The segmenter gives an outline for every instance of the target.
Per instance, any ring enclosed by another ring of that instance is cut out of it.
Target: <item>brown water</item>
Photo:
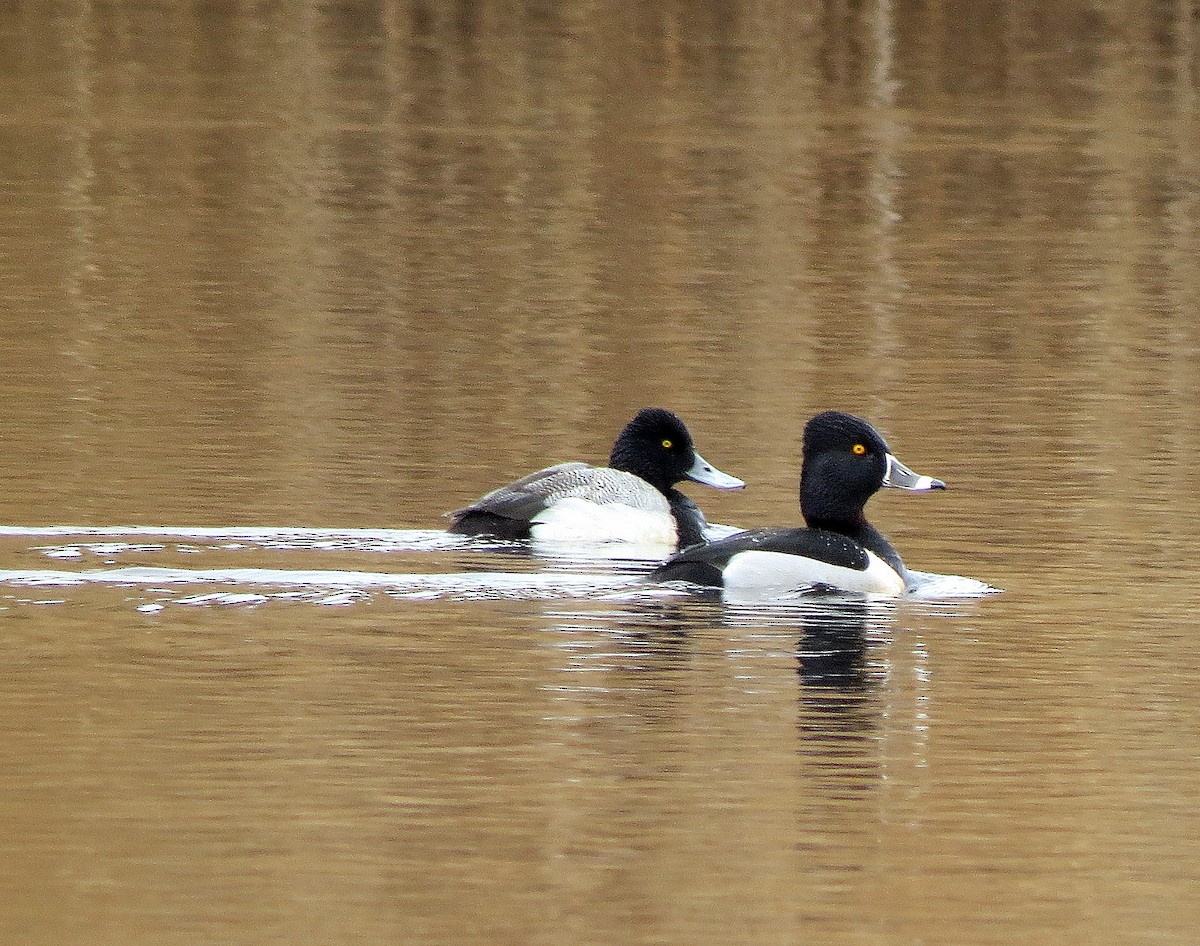
[[[0,296],[5,312],[0,361],[0,628],[0,938],[9,943],[1192,944],[1200,921],[1200,632],[1200,512],[1200,226],[1197,17],[1189,3],[552,5],[491,3],[95,4],[67,1],[0,6]],[[795,523],[799,429],[812,412],[838,406],[875,420],[905,463],[952,484],[944,495],[879,497],[871,514],[916,569],[989,581],[999,597],[745,609],[637,593],[638,566],[512,556],[444,540],[439,513],[551,460],[604,458],[618,428],[645,403],[680,411],[708,459],[751,484],[743,494],[690,488],[712,520],[748,526]]]

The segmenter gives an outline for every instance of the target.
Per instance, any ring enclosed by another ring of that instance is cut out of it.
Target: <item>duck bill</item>
[[[744,481],[724,473],[707,462],[697,452],[694,464],[685,474],[688,479],[720,489],[740,489],[745,487]]]
[[[917,491],[943,490],[947,488],[943,481],[927,476],[917,474],[911,470],[889,453],[887,457],[887,470],[882,486]]]

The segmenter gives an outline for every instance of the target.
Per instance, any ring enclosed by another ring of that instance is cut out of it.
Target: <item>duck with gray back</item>
[[[722,489],[743,489],[745,482],[719,471],[700,456],[684,423],[673,412],[660,408],[644,408],[622,430],[613,447],[607,467],[597,467],[581,462],[562,463],[536,472],[484,495],[468,506],[448,514],[452,533],[510,539],[580,543],[623,542],[681,548],[705,540],[708,524],[696,504],[674,486],[687,479]]]
[[[803,438],[800,504],[806,527],[753,529],[711,543],[683,549],[651,574],[657,581],[682,581],[723,589],[726,600],[757,600],[800,592],[814,587],[883,595],[901,595],[908,586],[908,573],[898,552],[866,519],[864,508],[869,499],[883,486],[921,492],[947,488],[945,482],[915,473],[897,459],[877,431],[862,418],[832,410],[813,417],[806,425]]]

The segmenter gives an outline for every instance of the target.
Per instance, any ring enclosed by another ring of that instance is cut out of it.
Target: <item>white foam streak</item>
[[[241,568],[207,569],[185,569],[158,567],[126,567],[120,568],[73,571],[43,569],[0,571],[0,583],[25,586],[58,587],[89,585],[122,585],[151,589],[166,586],[201,584],[221,584],[316,589],[333,591],[378,590],[405,596],[481,598],[539,598],[588,596],[623,589],[637,583],[637,577],[614,575],[523,574],[496,572],[428,574],[394,574],[378,572]]]
[[[58,525],[54,526],[0,526],[0,537],[64,538],[105,538],[120,539],[143,538],[176,539],[229,542],[236,541],[271,546],[289,543],[379,543],[393,549],[419,551],[461,548],[466,542],[465,538],[439,530],[397,529],[367,529],[248,527],[86,526]]]
[[[998,593],[1002,590],[979,580],[963,576],[943,575],[916,571],[909,569],[909,577],[911,585],[908,594],[911,598],[928,599],[979,598]]]

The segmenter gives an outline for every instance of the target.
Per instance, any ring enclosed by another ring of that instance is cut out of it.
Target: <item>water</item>
[[[1196,21],[1187,5],[828,5],[810,9],[667,3],[624,10],[483,3],[175,7],[63,3],[0,9],[0,299],[4,300],[0,450],[0,934],[15,943],[468,943],[1191,944],[1200,921],[1197,804],[1200,423]],[[712,521],[750,527],[796,523],[800,428],[813,412],[837,407],[870,417],[905,464],[950,483],[945,494],[877,497],[868,509],[931,593],[896,602],[804,598],[780,607],[736,608],[644,585],[647,561],[592,555],[538,556],[445,536],[442,515],[505,480],[562,459],[602,460],[630,415],[654,403],[681,413],[706,459],[749,484],[738,494],[688,487]],[[968,578],[1005,590],[989,597],[947,597]]]

